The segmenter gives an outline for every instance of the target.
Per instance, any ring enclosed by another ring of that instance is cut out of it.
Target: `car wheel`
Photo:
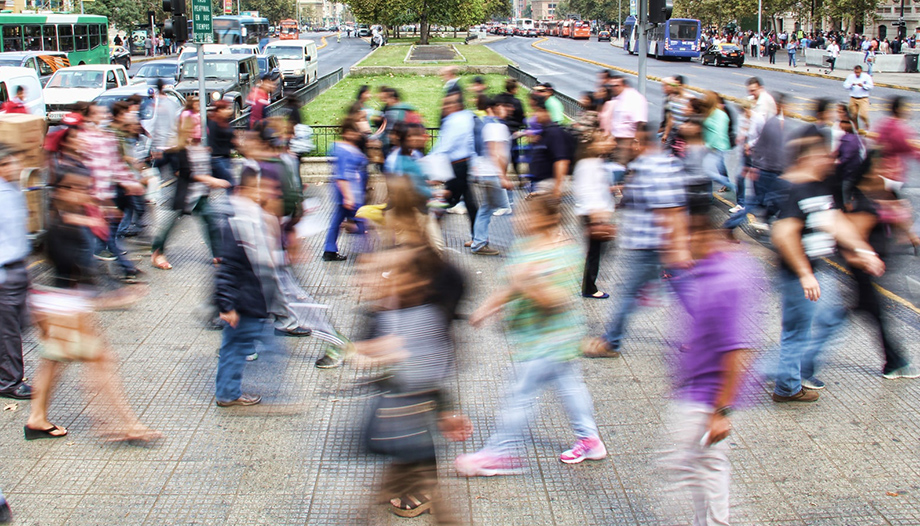
[[[241,113],[241,109],[239,101],[234,101],[233,108],[233,120],[235,120],[239,118]]]
[[[131,67],[131,60],[129,56],[126,60],[125,68],[128,69],[132,68]]]

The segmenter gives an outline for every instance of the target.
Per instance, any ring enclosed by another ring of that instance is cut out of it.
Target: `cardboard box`
[[[0,141],[4,141],[8,142],[18,150],[23,151],[37,149],[41,149],[46,130],[46,123],[44,117],[27,114],[0,114]]]

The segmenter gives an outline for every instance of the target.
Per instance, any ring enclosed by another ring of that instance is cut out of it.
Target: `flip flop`
[[[415,495],[409,494],[398,498],[390,499],[391,511],[398,516],[406,518],[411,518],[416,517],[431,510],[432,504],[431,498],[423,494]]]
[[[164,255],[160,254],[152,257],[151,263],[154,268],[161,270],[170,270],[173,268],[171,264],[166,259]]]
[[[605,299],[609,298],[609,294],[604,292],[599,291],[593,294],[583,294],[581,295],[585,298],[596,299]]]
[[[27,426],[24,426],[24,430],[25,440],[49,439],[62,438],[67,436],[67,432],[64,428],[54,425],[50,426],[52,427],[43,430],[31,428]],[[52,434],[56,431],[61,431],[63,434]]]

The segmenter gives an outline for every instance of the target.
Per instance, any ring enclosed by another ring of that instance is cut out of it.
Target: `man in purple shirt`
[[[729,524],[729,506],[730,466],[724,441],[731,429],[729,414],[743,377],[751,346],[744,320],[752,318],[745,309],[758,304],[754,295],[762,276],[760,266],[749,256],[728,244],[722,232],[714,229],[706,215],[691,216],[691,254],[695,263],[691,270],[676,272],[671,281],[678,297],[692,319],[689,337],[680,354],[670,430],[674,447],[666,462],[678,485],[686,487],[692,495],[694,514],[693,524]]]

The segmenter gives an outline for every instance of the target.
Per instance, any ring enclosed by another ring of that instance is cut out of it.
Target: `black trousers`
[[[24,369],[22,346],[22,329],[26,323],[26,297],[28,286],[28,273],[24,263],[18,263],[5,267],[4,271],[6,275],[4,280],[0,287],[0,391],[11,391],[17,388],[23,381]]]
[[[582,294],[587,296],[595,294],[598,290],[596,285],[596,281],[599,270],[599,264],[605,248],[606,242],[591,239],[588,235],[587,226],[589,222],[589,217],[583,217],[582,220],[586,228],[585,229],[588,245],[582,285]]]
[[[462,198],[465,202],[470,223],[470,230],[472,235],[478,208],[473,195],[472,189],[468,182],[469,170],[469,160],[465,160],[452,163],[455,178],[445,184],[445,189],[450,192],[448,203],[451,207],[456,205]]]
[[[909,361],[903,354],[896,344],[892,341],[886,320],[883,319],[878,291],[874,288],[872,276],[858,269],[850,268],[857,283],[858,300],[855,310],[862,311],[869,315],[876,323],[884,353],[885,361],[883,372],[889,372],[907,365]]]

